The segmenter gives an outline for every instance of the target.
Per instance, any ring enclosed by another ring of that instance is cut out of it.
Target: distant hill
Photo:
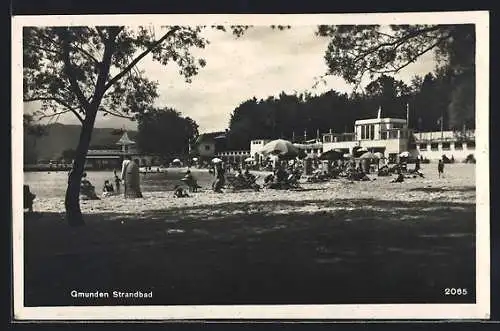
[[[25,135],[25,149],[29,149],[31,153],[36,153],[38,160],[45,160],[58,159],[61,155],[62,151],[69,149],[76,149],[78,143],[81,127],[78,125],[68,125],[57,123],[46,125],[47,135],[35,140],[34,137]],[[119,129],[109,128],[94,128],[91,139],[90,148],[95,148],[116,147],[116,143],[122,135],[120,133],[116,134]],[[130,138],[135,141],[137,135],[137,131],[127,131]]]

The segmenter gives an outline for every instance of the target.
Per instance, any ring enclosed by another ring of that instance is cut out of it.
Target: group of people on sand
[[[120,178],[115,170],[113,179],[115,187],[110,180],[104,180],[102,197],[108,197],[114,195],[120,194],[121,189],[121,185],[123,182],[123,193],[125,198],[143,198],[140,186],[140,182],[139,167],[136,161],[132,161],[130,157],[126,156],[122,164],[121,174]],[[95,186],[87,179],[87,173],[83,172],[80,184],[80,197],[85,200],[96,200],[100,199],[95,190]]]
[[[142,193],[140,187],[139,167],[136,161],[132,161],[130,157],[124,157],[120,178],[114,170],[114,187],[110,180],[104,181],[102,198],[120,194],[122,182],[124,198],[142,198]],[[362,160],[358,163],[353,160],[342,161],[335,161],[329,165],[327,170],[316,169],[312,177],[317,177],[321,176],[327,179],[332,178],[344,177],[352,181],[368,181],[373,180],[368,177],[369,169],[367,163]],[[295,163],[291,163],[287,166],[282,162],[277,162],[273,173],[264,178],[264,187],[274,189],[287,189],[297,187],[302,171]],[[385,164],[378,168],[377,176],[386,176],[397,175],[390,182],[395,183],[402,183],[407,178],[425,177],[420,168],[420,160],[417,158],[414,170],[407,170],[406,164],[401,163],[390,166]],[[230,185],[234,187],[261,189],[256,182],[256,176],[251,174],[248,167],[243,171],[241,167],[235,169],[236,174],[231,176]],[[215,179],[212,185],[213,192],[223,193],[223,189],[226,185],[227,166],[220,162],[215,164],[210,172],[214,175]],[[95,188],[87,178],[87,174],[83,173],[80,186],[80,194],[83,199],[99,199],[96,193]],[[195,193],[200,187],[189,169],[181,180],[188,188],[188,192]],[[174,197],[190,197],[189,193],[180,185],[175,185],[174,190]],[[438,163],[438,178],[444,177],[444,162],[441,158]]]
[[[264,179],[264,187],[272,189],[284,189],[295,188],[299,187],[298,182],[301,177],[302,172],[299,168],[297,164],[293,163],[286,166],[282,163],[277,162],[275,166],[273,173],[268,175]]]

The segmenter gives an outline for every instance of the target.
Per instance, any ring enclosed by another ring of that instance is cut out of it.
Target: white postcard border
[[[14,16],[12,22],[12,159],[13,255],[14,319],[19,320],[151,320],[270,319],[360,319],[365,320],[436,319],[488,319],[490,314],[490,263],[489,200],[489,13],[485,11],[462,12],[350,14],[236,15],[184,15],[76,15],[54,16]],[[471,23],[476,25],[476,230],[476,304],[450,304],[342,305],[284,305],[262,306],[246,305],[224,306],[124,306],[74,307],[25,307],[23,302],[24,294],[24,241],[22,186],[23,182],[23,151],[22,52],[22,27],[42,25],[58,26],[79,25],[95,25],[103,22],[109,25],[142,25],[146,24],[183,25],[237,24],[266,25],[369,24],[448,24]]]

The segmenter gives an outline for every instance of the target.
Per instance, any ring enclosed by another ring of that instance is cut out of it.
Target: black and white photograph
[[[12,22],[12,179],[14,298],[14,318],[21,320],[78,320],[343,319],[489,319],[489,251],[489,12],[462,12],[268,15],[144,15],[14,16]]]

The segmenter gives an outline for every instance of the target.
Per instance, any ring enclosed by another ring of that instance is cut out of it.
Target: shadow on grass
[[[427,201],[403,202],[362,199],[357,200],[322,200],[243,202],[149,211],[140,215],[118,214],[95,214],[86,216],[87,226],[77,229],[66,226],[62,214],[44,213],[26,216],[25,223],[25,305],[37,305],[224,304],[305,304],[475,302],[475,204]],[[140,301],[117,299],[95,300],[72,299],[69,292],[73,289],[84,291],[142,290],[154,292],[154,298]],[[469,296],[451,297],[442,295],[445,287],[468,287]]]
[[[475,192],[477,187],[473,186],[465,186],[463,187],[448,187],[450,188],[444,187],[424,187],[412,188],[408,190],[410,191],[414,191],[431,193],[438,192]]]

